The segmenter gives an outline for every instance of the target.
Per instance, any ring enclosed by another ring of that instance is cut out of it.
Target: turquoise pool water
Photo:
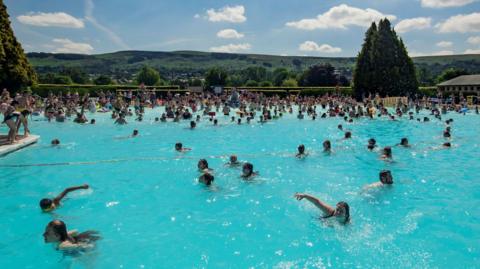
[[[480,116],[472,114],[462,115],[451,113],[443,118],[453,118],[452,133],[453,149],[430,150],[444,142],[442,132],[445,124],[432,118],[431,122],[375,120],[362,119],[350,124],[339,118],[299,121],[292,114],[266,124],[241,125],[229,124],[229,118],[219,117],[222,126],[214,127],[204,118],[194,131],[186,129],[188,122],[174,123],[154,123],[153,118],[160,115],[160,110],[149,110],[141,123],[131,120],[127,126],[115,126],[107,114],[86,115],[97,120],[97,125],[33,121],[30,128],[42,138],[36,145],[0,158],[0,268],[478,268],[480,253],[480,150]],[[81,256],[68,256],[44,243],[42,235],[46,224],[55,217],[64,220],[69,229],[97,229],[103,237],[94,250]],[[347,201],[351,208],[351,224],[344,226],[319,220],[319,211],[311,205],[293,198],[294,192],[306,192],[317,196],[332,205],[341,200]],[[38,203],[41,198],[55,196],[65,187],[89,182],[92,189],[71,193],[60,208],[52,213],[41,213]],[[408,137],[413,148],[393,148],[394,163],[380,161],[377,153],[366,151],[366,144],[369,137],[375,137],[379,146],[397,144],[402,137]],[[240,169],[224,167],[228,154],[238,154],[240,161],[250,161],[261,174],[252,183],[239,179]],[[383,169],[391,169],[395,183],[392,188],[366,193],[361,192],[363,185],[378,181],[378,172]],[[199,158],[206,158],[215,172],[214,187],[210,189],[196,183],[199,173],[196,166]],[[293,157],[299,144],[304,144],[311,155],[301,161]],[[330,138],[335,154],[322,155],[322,141]],[[178,141],[194,150],[185,154],[174,153],[173,146]],[[353,140],[341,141],[343,133],[336,128],[339,123],[353,133]],[[52,164],[67,162],[71,165],[7,167],[22,164]],[[130,134],[134,128],[140,130],[140,136],[132,139],[116,139]],[[50,140],[58,137],[63,144],[59,147],[50,147]]]

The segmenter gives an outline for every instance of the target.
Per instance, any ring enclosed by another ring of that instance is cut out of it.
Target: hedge
[[[44,97],[48,96],[49,92],[56,94],[60,93],[65,94],[69,92],[72,93],[77,92],[81,95],[88,93],[93,96],[96,96],[98,92],[105,91],[103,92],[109,91],[114,92],[118,90],[134,90],[138,89],[138,85],[82,85],[74,84],[70,85],[54,84],[38,84],[30,87],[32,93]],[[167,92],[168,91],[175,92],[186,92],[186,90],[181,90],[179,86],[145,86],[146,89],[155,89]]]

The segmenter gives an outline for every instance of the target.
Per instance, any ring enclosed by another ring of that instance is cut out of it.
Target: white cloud
[[[453,42],[447,41],[441,41],[437,43],[436,42],[436,46],[443,48],[453,47],[451,46],[453,46]]]
[[[408,32],[414,30],[419,30],[426,29],[431,27],[431,18],[425,17],[416,17],[418,18],[405,19],[399,22],[395,27],[395,31],[399,33],[403,33]]]
[[[195,19],[199,19],[201,16],[199,14],[195,14],[194,17]]]
[[[436,8],[455,7],[463,6],[471,3],[477,0],[421,0],[421,4],[423,7]]]
[[[236,5],[238,6],[226,6],[222,8],[217,11],[213,9],[211,9],[207,10],[207,17],[209,21],[216,22],[227,21],[225,22],[240,23],[244,22],[248,19],[245,16],[245,10],[244,6],[240,5]]]
[[[36,26],[47,27],[54,27],[77,28],[84,28],[84,23],[83,21],[63,12],[47,13],[40,12],[38,13],[32,13],[25,15],[21,15],[17,17],[18,21],[24,24]]]
[[[469,43],[475,45],[480,45],[480,36],[472,36],[468,38],[467,41]]]
[[[93,15],[94,4],[92,0],[86,0],[85,3],[85,19],[89,22],[95,27],[106,34],[112,42],[123,49],[129,49],[129,46],[114,32],[107,27],[98,22],[94,16]]]
[[[304,30],[324,29],[333,28],[347,29],[347,27],[351,25],[364,27],[368,27],[372,22],[377,21],[386,17],[390,20],[395,20],[397,16],[384,14],[376,10],[368,8],[364,9],[356,8],[343,4],[338,6],[333,7],[326,12],[317,16],[316,18],[307,19],[303,19],[299,21],[287,22],[286,26]]]
[[[248,43],[245,43],[241,44],[231,44],[215,47],[211,47],[209,51],[218,52],[232,53],[251,49],[251,45]]]
[[[466,54],[480,54],[480,49],[468,49],[463,53]]]
[[[240,33],[233,29],[225,29],[223,30],[222,30],[217,33],[217,37],[227,39],[239,39],[244,37],[244,34],[242,33]]]
[[[88,54],[92,53],[94,49],[90,44],[86,43],[77,43],[65,38],[57,38],[52,40],[55,44],[55,48],[53,52],[56,53],[73,53],[84,54]]]
[[[315,42],[311,41],[307,41],[301,44],[300,43],[299,50],[302,51],[306,51],[310,52],[312,51],[326,53],[338,53],[342,51],[342,49],[338,47],[332,47],[331,45],[325,44],[319,45]]]
[[[465,15],[462,14],[450,17],[445,22],[439,23],[435,26],[440,33],[448,33],[457,32],[461,33],[474,32],[480,32],[480,13],[473,13]]]

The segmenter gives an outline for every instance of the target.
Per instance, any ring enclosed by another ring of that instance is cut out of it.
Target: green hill
[[[162,52],[138,51],[122,51],[118,52],[93,55],[71,54],[34,53],[26,54],[29,60],[40,75],[51,72],[56,73],[67,67],[78,68],[91,75],[108,75],[116,78],[130,79],[144,65],[148,65],[158,70],[162,76],[168,79],[179,78],[185,78],[202,76],[205,71],[214,66],[220,66],[229,71],[241,70],[251,66],[262,66],[270,70],[280,67],[299,71],[305,69],[314,64],[329,63],[347,77],[351,76],[355,61],[355,57],[318,57],[282,56],[251,54],[219,53],[188,51]],[[444,69],[452,67],[465,69],[471,73],[480,73],[480,55],[454,55],[450,56],[439,56],[419,57],[413,58],[417,68],[424,69],[434,76],[440,74]]]

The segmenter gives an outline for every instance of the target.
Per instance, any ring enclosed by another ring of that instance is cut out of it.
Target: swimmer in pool
[[[200,176],[198,180],[199,183],[202,183],[206,185],[206,186],[210,186],[214,180],[214,176],[207,172],[206,172]]]
[[[370,138],[368,141],[368,143],[367,147],[370,151],[374,150],[374,149],[376,146],[376,140],[374,138]]]
[[[60,145],[60,140],[58,139],[54,139],[51,141],[51,145],[54,146]]]
[[[178,152],[186,152],[191,150],[191,148],[184,148],[182,143],[179,142],[175,144],[175,150]]]
[[[302,144],[298,146],[298,153],[296,155],[297,158],[303,158],[307,156],[308,155],[305,151],[305,146]]]
[[[206,159],[200,159],[197,165],[198,168],[200,172],[209,172],[213,170],[208,167],[208,163]]]
[[[323,152],[327,153],[331,153],[332,152],[331,147],[331,142],[329,140],[325,140],[323,143]]]
[[[247,162],[247,163],[244,164],[242,168],[242,173],[241,177],[246,180],[247,180],[251,179],[257,175],[258,175],[258,172],[254,172],[253,170],[253,166],[252,164]]]
[[[57,196],[56,197],[52,199],[46,198],[42,199],[39,204],[43,212],[49,212],[54,210],[59,206],[62,199],[70,192],[81,189],[88,189],[90,185],[85,184],[84,185],[71,187],[67,188]]]
[[[391,160],[392,158],[392,151],[391,147],[384,147],[383,152],[382,150],[382,154],[380,158],[384,160]]]
[[[397,145],[408,148],[409,146],[410,148],[410,145],[407,138],[402,138],[400,143],[398,144]]]
[[[93,243],[101,238],[97,231],[88,231],[80,233],[74,230],[70,231],[67,231],[67,228],[64,222],[60,220],[54,220],[49,222],[45,229],[43,236],[46,243],[57,243],[57,249],[62,250],[82,249],[86,249],[94,247]]]
[[[390,170],[382,170],[379,174],[379,182],[376,182],[368,185],[364,187],[364,191],[365,190],[386,186],[390,186],[393,185],[393,178]]]
[[[190,129],[192,130],[196,128],[196,122],[195,121],[191,121],[190,124]]]
[[[347,140],[345,139],[350,139],[352,134],[350,133],[352,132],[349,131],[345,132],[345,134],[344,139]]]
[[[131,138],[138,136],[139,132],[137,129],[135,129],[130,137],[133,137]]]
[[[225,164],[226,166],[235,167],[239,166],[241,164],[238,160],[237,156],[235,155],[231,155],[229,159],[229,160],[230,161]]]
[[[335,209],[334,208],[315,197],[307,194],[297,193],[294,197],[299,201],[305,198],[306,199],[322,211],[323,213],[322,219],[325,219],[333,217],[342,224],[346,224],[350,221],[349,206],[345,201],[338,202]]]

